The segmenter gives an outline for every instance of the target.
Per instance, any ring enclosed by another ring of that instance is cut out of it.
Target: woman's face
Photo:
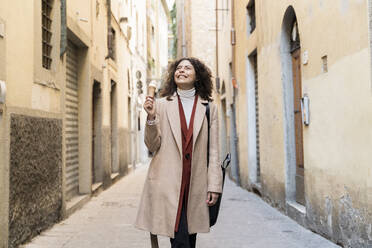
[[[180,89],[187,90],[193,88],[196,76],[195,70],[193,66],[189,60],[182,60],[178,65],[175,72],[174,77],[175,82]]]

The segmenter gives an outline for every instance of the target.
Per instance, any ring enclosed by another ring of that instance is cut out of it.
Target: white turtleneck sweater
[[[179,88],[177,88],[177,92],[180,97],[182,104],[185,116],[187,125],[188,128],[189,126],[189,125],[192,113],[193,106],[195,95],[195,88],[193,88],[189,90],[183,90]]]

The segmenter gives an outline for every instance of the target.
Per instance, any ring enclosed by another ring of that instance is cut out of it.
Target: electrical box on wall
[[[4,38],[5,36],[5,24],[4,23],[0,23],[0,38]]]
[[[302,99],[301,104],[302,110],[302,114],[303,122],[305,126],[309,126],[310,122],[310,113],[309,106],[310,102],[309,98],[307,94],[305,94]]]
[[[0,80],[0,104],[4,104],[5,103],[6,95],[6,86],[5,82]]]
[[[3,108],[5,103],[6,95],[6,86],[5,82],[0,80],[0,122],[1,122],[3,115]]]
[[[309,59],[308,55],[308,51],[304,51],[302,57],[303,65],[307,65],[308,63],[308,59]]]

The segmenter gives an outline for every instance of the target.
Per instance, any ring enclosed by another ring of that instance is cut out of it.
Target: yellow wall
[[[60,112],[60,82],[56,81],[57,74],[60,73],[59,62],[59,46],[54,46],[52,50],[52,69],[49,71],[44,69],[41,64],[42,60],[41,21],[41,2],[30,2],[24,3],[21,1],[17,1],[10,5],[3,6],[6,10],[2,17],[7,20],[6,27],[6,38],[7,42],[6,57],[7,90],[8,88],[7,101],[7,107],[13,107],[30,108],[53,112],[57,113]],[[53,21],[52,26],[53,35],[52,40],[52,44],[59,44],[60,29],[59,28],[59,22]],[[60,7],[59,2],[55,2],[52,14],[55,21],[60,19],[59,11]]]
[[[296,1],[292,0],[274,1],[256,1],[257,27],[253,34],[247,36],[246,25],[246,1],[236,1],[234,16],[237,35],[235,67],[239,88],[237,115],[240,156],[240,172],[243,186],[250,188],[247,154],[248,147],[247,138],[246,69],[246,58],[257,46],[258,64],[260,153],[262,180],[264,195],[285,209],[286,196],[285,192],[286,182],[285,149],[284,139],[285,129],[284,103],[280,47],[283,18],[288,7],[292,5],[296,13],[301,41],[301,52],[308,52],[308,63],[302,66],[302,92],[310,97],[310,125],[303,128],[304,139],[305,189],[307,215],[314,225],[314,229],[321,228],[318,220],[329,214],[324,202],[330,200],[332,206],[330,215],[333,220],[333,238],[341,238],[345,244],[352,242],[340,234],[342,218],[344,199],[351,199],[353,209],[362,213],[366,209],[371,209],[371,161],[372,133],[370,128],[372,121],[372,103],[368,30],[367,1],[321,1]],[[328,72],[322,72],[322,58],[328,55]],[[366,215],[361,214],[360,227],[369,222]],[[325,235],[332,236],[331,232],[324,231]]]

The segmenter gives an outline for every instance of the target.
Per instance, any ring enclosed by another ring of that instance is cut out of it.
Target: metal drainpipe
[[[232,166],[231,175],[238,185],[240,185],[239,159],[238,146],[238,141],[236,123],[236,97],[237,92],[236,88],[233,88],[233,101],[230,107],[231,107],[231,134],[230,139],[232,158]],[[236,74],[236,68],[235,64],[236,52],[235,43],[234,45],[232,45],[232,77],[235,78]],[[233,0],[231,2],[231,16],[232,30],[235,30],[235,21],[234,17],[235,11],[235,1]],[[235,37],[235,42],[236,44],[236,39]]]
[[[218,93],[219,91],[220,84],[219,71],[219,59],[218,52],[219,48],[218,31],[218,0],[216,0],[215,12],[216,22],[216,55],[216,89]]]
[[[185,13],[184,9],[185,7],[184,0],[181,0],[181,14],[182,30],[182,57],[186,57],[187,55],[186,39],[185,36]]]

